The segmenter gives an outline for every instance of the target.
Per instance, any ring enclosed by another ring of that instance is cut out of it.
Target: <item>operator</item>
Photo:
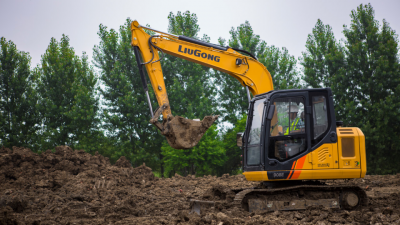
[[[284,134],[284,135],[288,135],[290,133],[295,132],[299,132],[301,128],[304,128],[304,124],[301,118],[297,117],[298,111],[298,106],[294,105],[290,105],[289,115],[290,121],[292,121],[290,125],[291,126],[287,128],[285,133]]]

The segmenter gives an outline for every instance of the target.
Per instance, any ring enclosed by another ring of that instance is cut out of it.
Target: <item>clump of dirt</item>
[[[166,138],[170,146],[176,149],[186,149],[194,147],[200,140],[208,129],[219,116],[205,116],[202,121],[199,121],[187,119],[180,116],[175,116],[169,115],[167,120],[164,120],[163,126],[165,127],[162,133]]]
[[[164,120],[163,125],[163,129],[162,133],[166,138],[170,146],[176,149],[187,149],[196,146],[207,130],[219,116],[205,116],[202,121],[199,121],[187,119],[180,116],[173,116],[170,114],[167,120]]]
[[[152,170],[144,165],[134,168],[125,157],[121,157],[115,165],[111,165],[108,159],[98,154],[91,155],[81,150],[74,150],[67,146],[59,146],[54,153],[49,150],[39,155],[26,148],[0,148],[0,224],[137,224],[283,224],[321,224],[352,223],[356,224],[375,223],[389,224],[400,223],[400,175],[380,176],[367,176],[363,179],[356,179],[349,181],[327,181],[327,183],[338,184],[343,183],[356,184],[366,189],[369,196],[369,206],[353,211],[327,209],[320,207],[312,207],[302,211],[286,211],[249,213],[232,203],[237,189],[255,187],[259,183],[246,181],[243,175],[230,176],[226,174],[221,177],[209,176],[200,177],[190,176],[184,177],[177,175],[171,178],[158,178],[154,176]],[[191,211],[191,199],[209,200],[216,203],[213,207],[202,209],[200,215]]]
[[[169,145],[176,149],[188,149],[194,147],[198,143],[205,133],[207,129],[211,127],[214,121],[218,119],[219,115],[215,115],[205,116],[202,121],[198,119],[191,120],[180,116],[172,116],[171,111],[169,104],[165,103],[159,108],[155,112],[153,117],[149,122],[157,127],[166,138]],[[163,120],[162,125],[158,120],[160,116],[164,112],[168,114]]]

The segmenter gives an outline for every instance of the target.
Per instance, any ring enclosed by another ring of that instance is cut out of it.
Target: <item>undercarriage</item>
[[[294,182],[287,181],[285,182],[265,182],[253,188],[239,189],[228,189],[221,187],[213,188],[213,195],[217,196],[226,201],[231,202],[238,207],[250,212],[265,211],[299,210],[303,210],[312,206],[322,206],[328,208],[333,208],[351,210],[367,205],[368,199],[365,191],[358,186],[344,185],[327,185],[324,183],[316,181],[292,181]],[[215,203],[211,201],[192,200],[192,210],[200,213],[200,208],[213,207]]]

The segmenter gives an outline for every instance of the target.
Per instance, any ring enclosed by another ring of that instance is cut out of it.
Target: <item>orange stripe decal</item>
[[[303,168],[305,160],[307,156],[307,155],[304,156],[300,158],[301,159],[296,160],[292,166],[293,174],[291,178],[289,175],[289,179],[298,179],[301,173],[301,169]],[[294,168],[300,170],[293,170]]]
[[[295,170],[291,179],[298,179],[299,175],[300,177],[301,171],[302,170],[296,170],[296,172]]]
[[[288,179],[292,179],[290,177],[294,170],[292,170],[289,174],[287,178]]]
[[[298,161],[298,163],[296,165],[296,169],[302,169],[304,165],[305,160],[307,156],[306,154],[305,156],[304,156],[296,161]]]
[[[291,170],[293,170],[295,165],[296,161],[294,161],[292,166]]]

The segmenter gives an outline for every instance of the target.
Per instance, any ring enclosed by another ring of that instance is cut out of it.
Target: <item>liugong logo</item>
[[[182,52],[182,47],[183,46],[179,45],[178,52],[181,52],[186,54],[193,55],[197,57],[206,58],[204,59],[212,60],[216,62],[220,62],[220,57],[205,53],[202,53],[201,50],[195,50],[187,48],[185,48]]]

